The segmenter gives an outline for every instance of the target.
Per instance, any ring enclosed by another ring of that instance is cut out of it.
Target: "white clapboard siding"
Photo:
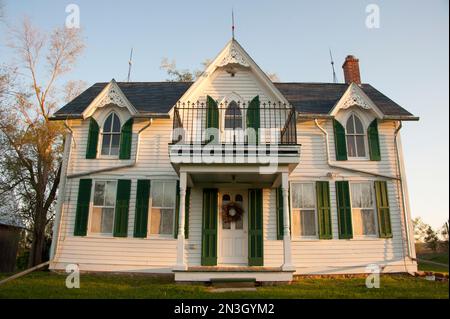
[[[333,240],[292,240],[292,258],[298,273],[347,273],[365,271],[365,266],[373,263],[390,266],[389,271],[405,271],[404,260],[406,243],[403,228],[404,221],[402,211],[398,181],[387,178],[393,239],[382,239],[378,238],[342,240],[338,239],[338,220],[336,203],[335,180],[366,180],[370,181],[384,179],[338,169],[328,167],[326,156],[326,147],[324,135],[315,125],[313,121],[302,121],[298,127],[298,142],[302,144],[300,163],[290,176],[290,182],[297,181],[313,182],[319,180],[328,180],[330,184],[331,211],[333,235]],[[389,176],[397,176],[394,142],[394,135],[395,129],[394,122],[380,122],[379,129],[382,160],[378,162],[372,161],[335,161],[334,137],[332,121],[322,122],[321,126],[328,131],[330,142],[330,153],[333,164]],[[327,177],[328,172],[337,173],[339,177],[333,178]]]

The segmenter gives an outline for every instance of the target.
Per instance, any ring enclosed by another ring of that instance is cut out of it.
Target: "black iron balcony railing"
[[[295,110],[292,106],[282,103],[265,102],[261,103],[256,107],[248,103],[230,102],[218,103],[212,111],[211,105],[201,102],[178,102],[174,109],[173,124],[173,134],[172,143],[195,144],[208,144],[211,140],[211,128],[216,129],[217,133],[216,138],[220,144],[247,144],[251,143],[264,144],[297,145],[296,118],[296,114]]]

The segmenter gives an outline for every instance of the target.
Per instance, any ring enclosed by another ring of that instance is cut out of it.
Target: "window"
[[[232,101],[228,106],[225,113],[225,126],[224,124],[225,129],[231,129],[242,128],[242,114],[240,109],[238,105],[235,101]]]
[[[107,234],[112,234],[113,230],[114,216],[115,209],[117,181],[96,181],[94,184],[93,204],[90,221],[90,233]]]
[[[316,205],[314,185],[313,183],[293,183],[291,188],[292,206],[292,230],[293,236],[309,237],[313,237],[317,236],[316,221]]]
[[[362,123],[360,119],[356,115],[352,114],[347,121],[346,126],[347,153],[349,157],[366,157],[365,135],[365,131]]]
[[[350,183],[351,193],[352,216],[353,226],[353,231],[355,236],[373,236],[377,234],[375,212],[374,206],[373,191],[372,184],[368,182],[363,183]]]
[[[104,123],[102,133],[102,142],[101,155],[113,156],[117,156],[119,153],[119,148],[121,129],[121,125],[119,117],[115,113],[111,113],[107,118]]]
[[[173,233],[174,227],[174,218],[176,202],[176,181],[169,181],[153,180],[151,183],[151,198],[150,223],[150,229],[149,233],[152,235],[169,235]]]

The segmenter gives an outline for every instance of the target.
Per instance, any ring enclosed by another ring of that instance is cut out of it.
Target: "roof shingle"
[[[192,84],[192,82],[117,82],[120,88],[139,113],[167,113],[177,102]],[[295,108],[299,112],[303,114],[328,114],[344,93],[348,89],[348,84],[326,83],[273,83],[278,89]],[[108,83],[96,83],[59,110],[54,114],[55,118],[75,117],[80,116],[83,112]],[[413,115],[370,85],[362,83],[361,88],[366,94],[385,115],[392,116],[401,116],[412,117]]]

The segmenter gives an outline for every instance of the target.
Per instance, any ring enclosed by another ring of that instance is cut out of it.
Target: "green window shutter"
[[[217,239],[218,205],[218,189],[204,189],[203,192],[202,238],[201,266],[212,266],[217,265]]]
[[[90,119],[88,136],[87,143],[86,155],[86,159],[95,159],[97,154],[97,149],[99,134],[99,126],[95,119],[91,117]]]
[[[121,131],[120,144],[119,159],[130,159],[131,155],[132,138],[133,118],[130,118],[123,126]]]
[[[263,206],[262,189],[249,189],[249,209],[248,211],[249,215],[248,230],[249,242],[248,246],[249,254],[249,266],[263,266],[264,262],[263,261]]]
[[[185,208],[185,238],[188,239],[189,237],[189,216],[190,204],[190,200],[191,188],[188,187],[186,191]]]
[[[208,95],[207,98],[207,105],[206,124],[206,128],[214,128],[219,129],[219,112],[217,103],[212,97]],[[208,136],[207,138],[205,135],[205,140],[208,142],[212,141],[212,136]]]
[[[349,189],[349,185],[348,181],[338,181],[335,183],[336,187],[337,209],[338,211],[339,235],[339,239],[348,239],[353,238],[352,229],[352,219],[350,198]]]
[[[128,220],[129,204],[131,185],[131,180],[118,180],[117,186],[116,203],[114,225],[114,237],[127,237],[128,229]]]
[[[284,232],[284,210],[283,201],[282,188],[280,187],[276,189],[276,203],[277,223],[277,240],[283,240]]]
[[[259,139],[260,117],[260,103],[259,96],[256,96],[249,104],[247,111],[247,128],[252,128],[254,129],[256,134],[255,133],[256,140],[254,141],[248,141],[249,144],[257,144],[259,143]]]
[[[378,122],[376,118],[369,126],[368,129],[368,140],[369,146],[370,160],[375,161],[380,161],[381,159],[380,144],[379,139],[378,126]]]
[[[346,138],[346,135],[344,127],[342,126],[340,122],[335,119],[333,119],[334,134],[335,146],[336,160],[338,161],[342,161],[347,160]]]
[[[74,235],[77,236],[86,236],[87,232],[87,228],[89,212],[90,201],[92,184],[92,179],[80,179],[79,184],[78,195],[75,220]]]
[[[146,238],[147,234],[148,218],[148,211],[149,205],[148,205],[150,193],[150,180],[138,180],[137,183],[136,199],[135,214],[134,237],[139,238]]]
[[[332,231],[331,214],[330,201],[329,186],[329,182],[325,181],[317,181],[316,184],[317,208],[318,215],[319,229],[319,239],[332,239]]]
[[[176,202],[175,209],[174,228],[174,237],[175,239],[178,238],[178,232],[179,216],[180,198],[180,193],[179,180],[177,180],[176,189]]]
[[[392,232],[390,216],[390,210],[389,205],[387,185],[386,181],[375,181],[375,192],[376,196],[377,210],[379,229],[379,234],[380,238],[392,238]]]

